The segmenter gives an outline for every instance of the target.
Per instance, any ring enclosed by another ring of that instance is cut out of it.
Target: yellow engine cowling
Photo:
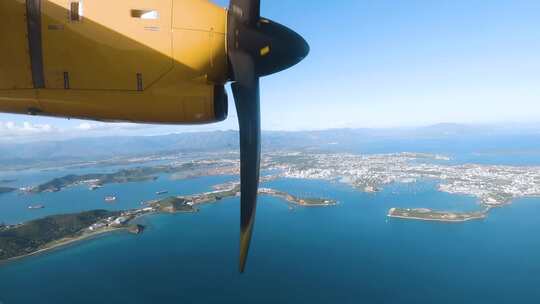
[[[0,4],[0,19],[9,24],[0,28],[0,112],[23,113],[113,121],[192,124],[219,121],[225,119],[227,112],[227,97],[222,85],[227,81],[226,26],[226,11],[206,0],[25,0],[2,0]]]

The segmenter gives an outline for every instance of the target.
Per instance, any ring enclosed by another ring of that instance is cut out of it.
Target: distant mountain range
[[[417,128],[375,129],[337,129],[318,131],[301,131],[295,132],[275,131],[263,132],[263,150],[284,149],[303,149],[330,150],[369,153],[382,153],[408,151],[420,152],[469,151],[477,151],[497,149],[540,150],[540,128],[533,126],[474,126],[455,124],[439,124],[433,126]],[[118,156],[141,155],[169,152],[190,152],[238,149],[238,131],[214,131],[216,132],[187,133],[153,136],[109,137],[71,139],[62,141],[49,141],[12,144],[0,143],[0,164],[21,165],[33,162],[79,161],[100,159]]]

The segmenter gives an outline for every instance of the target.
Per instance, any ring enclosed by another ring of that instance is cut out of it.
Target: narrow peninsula
[[[59,247],[106,233],[121,230],[134,234],[141,234],[144,230],[144,226],[135,223],[135,219],[146,214],[167,213],[191,213],[199,211],[197,205],[213,203],[240,195],[240,186],[237,182],[215,186],[221,190],[185,196],[175,196],[143,202],[143,208],[120,211],[112,211],[100,210],[86,211],[75,214],[55,215],[15,225],[0,224],[0,262],[7,261],[41,253]],[[336,205],[337,201],[319,198],[299,198],[281,191],[263,188],[260,193],[282,199],[289,203],[301,206],[327,206]]]

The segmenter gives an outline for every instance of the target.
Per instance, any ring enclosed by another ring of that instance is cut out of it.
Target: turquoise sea
[[[6,264],[0,265],[0,304],[21,303],[454,303],[540,303],[540,289],[540,199],[518,199],[510,206],[492,211],[486,220],[455,224],[398,220],[385,217],[390,207],[426,207],[444,210],[474,210],[479,208],[474,198],[436,192],[436,183],[429,181],[411,185],[393,185],[376,194],[361,193],[345,185],[321,181],[293,180],[276,180],[266,185],[301,196],[320,196],[338,199],[339,206],[323,208],[290,208],[280,199],[262,196],[258,208],[256,227],[247,272],[242,275],[237,273],[239,221],[239,200],[231,199],[202,207],[201,212],[193,214],[153,215],[138,219],[148,227],[143,234],[136,236],[124,233],[114,233],[47,253]],[[208,177],[173,182],[168,176],[162,176],[157,181],[106,186],[96,191],[90,191],[84,187],[73,187],[60,192],[30,196],[14,194],[0,195],[0,221],[14,223],[53,214],[100,208],[126,209],[138,207],[141,201],[154,198],[156,191],[169,190],[171,194],[186,194],[208,191],[212,185],[232,180],[232,176]],[[15,185],[33,184],[64,174],[65,170],[17,173]],[[111,205],[103,203],[103,197],[110,194],[118,195],[118,203]],[[28,203],[43,203],[47,208],[39,210],[26,210]],[[5,173],[0,179],[11,177]],[[104,172],[103,167],[93,171]]]

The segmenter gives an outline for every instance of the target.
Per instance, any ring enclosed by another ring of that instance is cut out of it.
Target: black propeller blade
[[[241,186],[241,200],[240,255],[240,272],[244,271],[246,261],[251,239],[255,217],[256,206],[259,178],[260,154],[260,138],[261,134],[259,92],[259,79],[255,78],[249,87],[239,83],[233,83],[232,88],[238,114],[240,132]]]
[[[260,0],[231,0],[228,15],[228,54],[231,71],[230,77],[234,82],[232,88],[238,114],[240,133],[241,175],[241,222],[240,245],[240,272],[244,271],[247,259],[254,224],[259,178],[261,135],[259,84],[259,77],[279,72],[296,64],[306,57],[309,52],[309,46],[303,38],[293,31],[281,25],[260,17]]]

